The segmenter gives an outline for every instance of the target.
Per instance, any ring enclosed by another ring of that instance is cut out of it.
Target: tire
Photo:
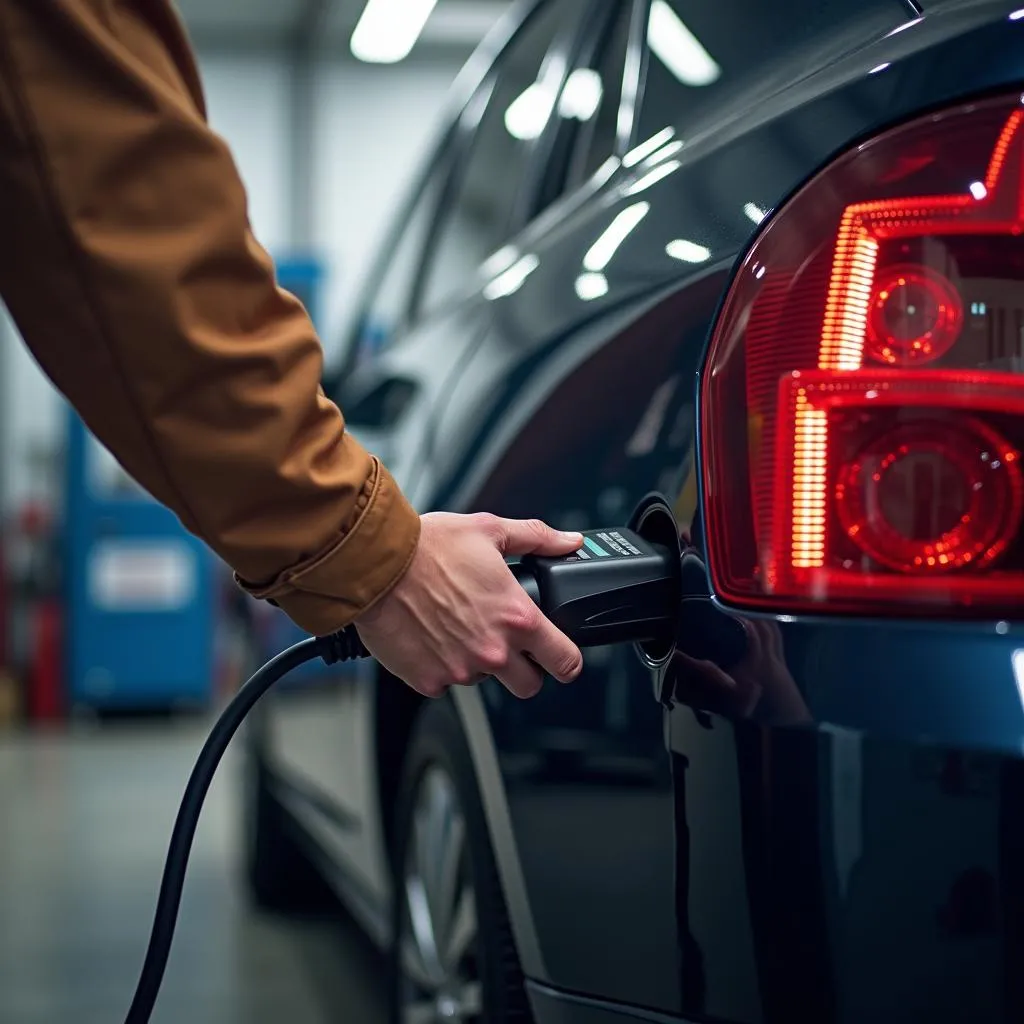
[[[251,755],[245,768],[243,826],[245,857],[245,872],[251,901],[258,909],[279,914],[314,914],[325,911],[332,901],[330,891],[301,847],[296,837],[296,827],[270,789],[266,770],[255,755]]]
[[[389,991],[391,1024],[476,1024],[528,1024],[532,1021],[519,962],[497,871],[471,756],[455,709],[449,697],[426,703],[414,728],[405,764],[397,809],[393,866],[394,891]],[[412,927],[412,906],[420,923],[419,941]],[[438,946],[449,955],[432,955]]]

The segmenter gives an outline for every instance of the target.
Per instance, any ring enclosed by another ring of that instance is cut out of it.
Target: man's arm
[[[249,230],[245,193],[226,144],[207,126],[199,80],[185,36],[169,0],[0,0],[0,294],[43,369],[130,473],[232,566],[257,596],[273,597],[296,622],[315,633],[331,632],[362,614],[392,588],[413,558],[421,523],[384,468],[345,432],[341,413],[320,391],[322,350],[302,305],[276,286],[272,264]]]

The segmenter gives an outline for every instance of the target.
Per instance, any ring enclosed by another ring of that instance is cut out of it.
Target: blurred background
[[[297,636],[272,608],[260,612],[257,637],[242,635],[229,606],[240,600],[222,567],[135,487],[68,409],[29,357],[8,318],[0,320],[0,1024],[64,1021],[97,1024],[123,1019],[148,934],[165,847],[181,790],[214,712],[252,666],[254,651],[271,653]],[[320,330],[328,363],[339,360],[343,326],[368,264],[436,129],[453,79],[508,4],[498,0],[178,0],[200,62],[212,126],[229,141],[247,188],[254,231],[278,262],[281,281],[304,299]],[[179,933],[156,1021],[289,1021],[298,1024],[345,1019],[370,1024],[383,1019],[383,981],[377,956],[342,914],[327,906],[315,920],[272,920],[250,911],[239,868],[238,799],[229,755],[204,813],[187,883]]]

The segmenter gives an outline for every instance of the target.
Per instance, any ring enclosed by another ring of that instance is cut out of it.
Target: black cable
[[[279,654],[254,673],[227,705],[210,732],[189,778],[173,829],[163,872],[151,934],[142,970],[125,1024],[148,1024],[164,977],[178,915],[188,861],[201,810],[213,777],[227,747],[245,717],[269,688],[290,671],[318,657],[328,664],[369,656],[355,629],[351,626],[330,636],[303,640]]]

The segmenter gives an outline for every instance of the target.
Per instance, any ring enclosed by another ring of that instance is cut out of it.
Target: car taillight
[[[716,592],[727,603],[780,609],[1007,615],[1024,612],[1024,237],[1024,108],[1018,95],[963,106],[893,129],[839,158],[794,196],[764,228],[732,284],[711,347],[701,389],[704,508],[711,574]]]

